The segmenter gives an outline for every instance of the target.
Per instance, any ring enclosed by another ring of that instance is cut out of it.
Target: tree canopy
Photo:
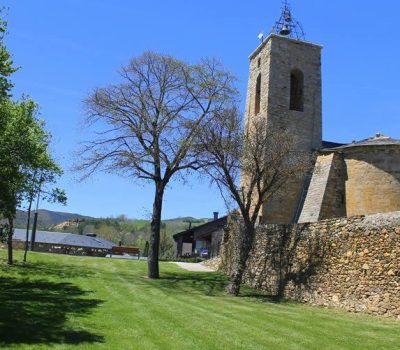
[[[26,100],[19,102],[15,102],[9,99],[5,99],[0,102],[1,106],[0,113],[0,212],[8,221],[9,227],[8,234],[9,238],[12,236],[13,220],[15,216],[17,207],[19,207],[24,200],[28,199],[37,186],[37,182],[54,182],[57,176],[62,175],[62,170],[54,161],[51,157],[48,151],[50,136],[44,129],[44,122],[37,118],[37,106],[32,100]],[[62,200],[65,195],[62,191],[56,189],[54,196]]]
[[[10,92],[13,86],[13,85],[10,79],[11,75],[19,69],[14,66],[10,53],[5,46],[3,38],[6,33],[7,29],[7,22],[0,18],[0,100],[6,98],[10,96]],[[1,15],[1,9],[0,12]]]
[[[235,78],[215,59],[205,59],[196,64],[189,64],[173,57],[152,52],[148,52],[131,60],[129,64],[123,67],[120,72],[121,81],[108,87],[95,89],[85,102],[88,126],[93,128],[95,137],[87,142],[80,154],[84,159],[77,167],[87,176],[98,170],[117,173],[126,177],[153,182],[155,186],[148,267],[148,275],[152,278],[159,278],[158,261],[161,218],[164,191],[171,178],[199,167],[197,151],[193,144],[197,134],[201,129],[206,127],[213,115],[229,104],[236,95],[234,84]]]
[[[49,152],[50,134],[44,130],[44,122],[38,119],[38,108],[35,102],[29,99],[18,101],[11,100],[11,90],[13,86],[10,77],[17,69],[13,64],[11,56],[4,43],[4,36],[6,32],[7,24],[4,20],[0,18],[0,216],[8,220],[8,224],[5,230],[1,230],[2,234],[6,233],[9,254],[8,258],[10,265],[12,261],[12,246],[13,222],[17,208],[25,200],[31,200],[43,183],[54,183],[57,177],[63,172],[52,158]],[[64,190],[56,189],[48,193],[50,199],[62,202],[66,200]]]

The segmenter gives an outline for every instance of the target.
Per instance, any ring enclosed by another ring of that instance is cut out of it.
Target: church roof
[[[391,138],[391,137],[380,134],[377,134],[373,137],[372,137],[359,141],[353,141],[352,143],[346,144],[336,147],[328,146],[328,147],[323,144],[324,148],[320,151],[331,151],[338,150],[347,149],[355,147],[374,146],[400,146],[400,140]]]
[[[346,144],[334,142],[328,141],[322,141],[322,147],[320,148],[325,149],[329,149],[338,147],[346,145]]]

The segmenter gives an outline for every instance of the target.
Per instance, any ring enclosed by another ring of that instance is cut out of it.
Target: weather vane
[[[290,5],[287,0],[283,0],[282,5],[282,11],[280,19],[277,21],[273,27],[272,32],[273,33],[284,36],[300,40],[305,40],[305,34],[302,27],[301,23],[294,19],[292,15]]]

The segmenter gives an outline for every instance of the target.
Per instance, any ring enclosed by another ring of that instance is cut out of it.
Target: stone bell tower
[[[271,128],[285,128],[294,136],[298,149],[303,151],[312,152],[321,148],[322,140],[322,112],[321,89],[321,46],[305,41],[303,31],[299,22],[295,21],[291,13],[288,3],[284,1],[281,18],[276,24],[272,33],[265,39],[260,34],[261,43],[258,47],[250,56],[250,68],[246,108],[246,120],[253,118],[263,118]],[[261,215],[263,223],[292,223],[297,222],[307,188],[307,180],[289,180],[284,192],[276,194],[273,198],[264,204]]]

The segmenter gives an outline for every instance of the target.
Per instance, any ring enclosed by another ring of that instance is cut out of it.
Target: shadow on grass
[[[81,266],[77,266],[64,264],[55,264],[51,262],[46,262],[42,261],[38,262],[29,262],[25,263],[17,261],[12,265],[7,265],[5,261],[0,261],[0,273],[2,272],[9,273],[15,271],[21,277],[27,277],[31,276],[40,277],[41,275],[47,277],[55,277],[63,279],[73,278],[78,277],[89,277],[94,274],[93,270],[87,269]]]
[[[256,300],[260,302],[280,304],[293,303],[293,302],[286,299],[280,296],[268,294],[267,292],[261,291],[247,287],[241,287],[241,291],[239,296],[237,297],[243,298],[247,298]]]
[[[159,280],[148,280],[152,285],[162,289],[166,292],[170,291],[174,293],[179,292],[184,292],[202,294],[209,296],[223,295],[224,290],[227,284],[227,278],[221,274],[217,273],[204,273],[182,272],[177,273],[169,272],[163,272]]]
[[[151,285],[161,289],[165,292],[177,293],[181,292],[201,294],[209,296],[227,296],[225,289],[229,282],[228,277],[220,273],[181,272],[177,273],[169,272],[164,272],[158,280],[147,280]],[[244,286],[242,286],[240,295],[237,297],[246,298],[268,303],[288,303],[286,299],[276,296],[272,296],[268,293]]]
[[[41,280],[23,280],[8,277],[0,279],[0,346],[23,344],[46,344],[59,343],[75,344],[99,342],[104,342],[103,337],[80,329],[74,329],[66,323],[69,315],[76,315],[83,316],[89,314],[91,310],[100,304],[101,300],[81,298],[89,293],[70,283],[58,283]]]
[[[159,280],[148,280],[147,283],[149,283],[153,286],[161,289],[165,292],[177,293],[181,292],[201,294],[209,296],[227,296],[225,289],[229,282],[228,277],[220,273],[177,272],[179,273],[169,272],[163,272]],[[273,296],[266,292],[257,290],[246,286],[242,286],[239,298],[247,298],[251,300],[268,303],[291,303],[288,300],[279,296]]]

